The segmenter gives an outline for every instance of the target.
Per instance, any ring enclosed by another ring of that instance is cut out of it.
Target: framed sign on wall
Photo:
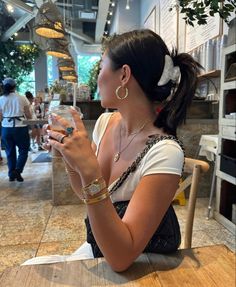
[[[202,25],[194,24],[194,27],[190,26],[191,25],[186,25],[186,41],[185,45],[186,45],[185,51],[188,52],[200,46],[211,39],[215,38],[220,35],[222,34],[222,25],[223,25],[222,21],[218,15],[213,16],[215,17],[209,17],[207,23],[208,24]]]
[[[171,51],[173,47],[177,47],[178,41],[177,42],[178,36],[178,17],[176,5],[176,0],[164,0],[160,1],[160,35],[165,42],[167,46]],[[174,7],[173,8],[170,12],[170,7]]]
[[[153,7],[155,8],[153,8],[148,16],[144,22],[144,28],[149,29],[155,32],[156,32],[156,6]]]

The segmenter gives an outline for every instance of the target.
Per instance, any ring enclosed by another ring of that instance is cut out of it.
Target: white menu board
[[[220,30],[222,21],[221,21],[219,15],[214,15],[216,16],[207,18],[207,24],[203,25],[199,25],[194,23],[194,27],[190,26],[191,25],[186,25],[186,46],[185,51],[188,52],[200,46],[209,40],[220,35]]]
[[[161,0],[160,3],[160,35],[165,42],[167,46],[171,51],[173,47],[177,47],[177,35],[178,31],[177,26],[178,25],[177,20],[177,11],[175,5],[176,7],[176,0]],[[172,11],[169,11],[172,6]]]

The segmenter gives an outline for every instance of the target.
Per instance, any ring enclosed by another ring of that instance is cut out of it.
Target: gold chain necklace
[[[147,124],[147,123],[151,122],[149,121],[151,120],[144,122],[144,124],[142,124],[142,126],[138,129],[139,130],[135,132],[130,134],[130,135],[134,135],[133,136],[126,146],[122,149],[121,148],[121,124],[120,127],[120,132],[119,147],[119,151],[115,154],[114,158],[114,162],[118,162],[120,158],[121,153],[125,151],[129,146],[137,135],[142,131]]]

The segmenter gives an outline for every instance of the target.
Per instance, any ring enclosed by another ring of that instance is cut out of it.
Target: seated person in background
[[[142,252],[165,253],[176,252],[181,242],[179,226],[174,210],[171,204],[177,190],[184,163],[184,152],[182,146],[176,135],[177,128],[185,119],[187,107],[190,103],[195,92],[200,65],[188,54],[183,53],[179,54],[174,50],[170,53],[162,39],[157,34],[150,30],[136,30],[109,38],[104,45],[104,49],[98,81],[102,107],[116,109],[116,112],[102,114],[95,125],[92,145],[90,145],[88,134],[77,112],[72,109],[73,125],[59,115],[52,115],[52,120],[56,121],[66,132],[61,133],[47,129],[48,137],[47,149],[53,148],[59,151],[65,163],[73,190],[86,205],[88,216],[86,220],[87,240],[76,252],[63,259],[70,260],[99,257],[103,256],[114,271],[125,271]],[[39,263],[40,257],[24,263],[29,264]],[[156,107],[158,102],[162,102],[162,109],[156,113]]]

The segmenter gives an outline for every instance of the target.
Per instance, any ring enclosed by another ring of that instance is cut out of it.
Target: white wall
[[[114,19],[113,24],[111,28],[111,32],[110,34],[118,33],[118,34],[140,28],[140,0],[136,0],[130,1],[130,10],[126,10],[125,8],[126,4],[126,0],[119,0],[117,3],[116,11],[114,15]]]
[[[147,18],[154,7],[156,6],[156,32],[158,35],[160,31],[159,14],[159,0],[140,0],[140,18],[141,20],[140,25],[143,29],[144,25],[144,23]]]

